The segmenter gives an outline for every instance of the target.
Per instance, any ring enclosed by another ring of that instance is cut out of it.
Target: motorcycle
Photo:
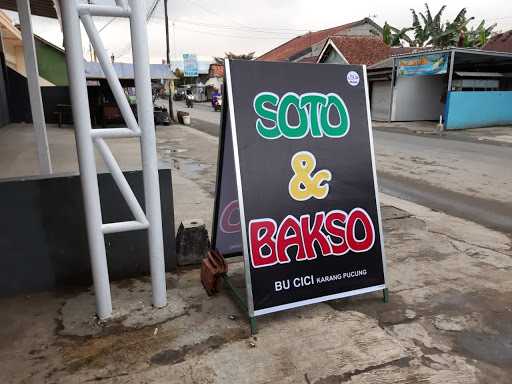
[[[221,111],[222,107],[222,99],[220,96],[212,99],[212,106],[214,111]]]
[[[194,96],[190,94],[191,95],[186,95],[186,104],[187,108],[193,108],[193,104]]]

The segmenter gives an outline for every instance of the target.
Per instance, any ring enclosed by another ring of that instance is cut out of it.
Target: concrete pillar
[[[52,167],[46,128],[39,78],[36,52],[31,22],[31,12],[29,0],[17,0],[17,5],[21,27],[21,31],[23,43],[24,57],[28,86],[31,110],[34,129],[36,139],[40,172],[43,175],[48,175],[52,173]]]

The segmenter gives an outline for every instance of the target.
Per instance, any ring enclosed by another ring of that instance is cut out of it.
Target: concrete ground
[[[259,334],[251,337],[246,319],[225,290],[213,297],[208,297],[202,289],[197,269],[187,269],[168,275],[169,307],[157,310],[149,306],[150,284],[147,277],[114,283],[112,288],[115,316],[112,321],[100,325],[94,318],[94,297],[91,291],[36,294],[0,300],[0,383],[297,383],[315,384],[340,383],[509,383],[512,372],[512,259],[511,241],[505,235],[462,220],[384,195],[383,200],[384,226],[391,302],[384,304],[379,293],[309,306],[263,317],[258,320]],[[237,286],[242,287],[242,263],[230,263],[230,271]]]
[[[0,383],[316,383],[509,383],[512,372],[512,244],[510,236],[462,219],[381,193],[390,295],[390,303],[383,304],[379,293],[314,305],[263,317],[258,320],[259,333],[253,338],[243,314],[225,289],[215,297],[208,297],[202,289],[197,268],[188,268],[168,275],[168,307],[158,310],[150,306],[150,283],[147,277],[112,283],[114,319],[100,324],[94,318],[94,296],[90,290],[45,293],[0,299]],[[172,126],[157,128],[157,142],[160,165],[172,168],[177,223],[185,219],[202,219],[210,229],[217,154],[217,138],[189,127]],[[0,177],[37,174],[37,162],[30,126],[16,125],[0,131]],[[77,171],[72,129],[49,128],[52,153],[58,172]],[[479,173],[471,173],[471,167],[440,156],[437,165],[413,158],[419,151],[407,146],[402,161],[414,163],[428,180],[429,166],[439,170],[449,167],[450,177],[458,177],[461,184]],[[125,169],[140,167],[135,140],[112,142],[112,151]],[[507,202],[510,190],[499,181],[490,179],[482,187],[482,195],[493,189]],[[236,260],[229,265],[237,287],[243,288],[242,262]],[[393,170],[392,165],[377,153],[379,170]]]

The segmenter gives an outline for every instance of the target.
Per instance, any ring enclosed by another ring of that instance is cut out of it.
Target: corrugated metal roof
[[[387,68],[391,69],[393,65],[393,57],[389,57],[374,64],[367,67],[368,70],[379,69],[383,69]]]
[[[501,57],[512,57],[512,53],[508,52],[494,51],[476,48],[449,47],[451,48],[439,49],[435,48],[427,49],[422,51],[410,53],[396,55],[397,58],[403,58],[431,54],[450,53],[453,51],[457,53],[492,56]]]
[[[460,71],[455,71],[456,74],[463,77],[501,77],[505,76],[501,73],[495,72],[478,72]]]
[[[394,55],[368,67],[369,70],[384,68],[391,68],[393,65],[393,59],[400,59],[418,56],[445,53],[450,53],[453,51],[458,54],[464,54],[463,57],[472,57],[476,58],[481,57],[482,61],[485,56],[492,56],[508,60],[512,59],[512,53],[486,50],[474,48],[448,48],[444,49],[422,48],[419,50],[408,53]],[[461,60],[461,55],[456,56],[456,61]]]
[[[57,18],[53,0],[30,0],[31,9],[31,13],[34,15],[52,18]],[[13,11],[17,11],[16,0],[0,0],[0,9],[4,9]]]
[[[177,78],[171,70],[169,66],[165,64],[150,64],[150,75],[152,79],[170,79],[172,80]],[[134,69],[133,64],[127,63],[114,63],[113,65],[119,79],[134,79]],[[101,67],[99,63],[93,62],[85,62],[85,73],[87,79],[104,79],[105,76]]]

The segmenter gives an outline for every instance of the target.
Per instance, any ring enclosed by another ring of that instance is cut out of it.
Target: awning
[[[31,12],[34,15],[52,18],[57,18],[57,16],[53,0],[30,0]],[[17,7],[16,0],[0,0],[0,9],[4,9],[18,12],[17,11]]]
[[[177,78],[167,64],[150,64],[150,77],[154,80],[166,79],[173,80]],[[104,79],[106,78],[99,63],[93,62],[85,62],[85,73],[87,79]],[[127,63],[114,63],[113,65],[119,79],[134,79],[134,69],[133,64]]]

